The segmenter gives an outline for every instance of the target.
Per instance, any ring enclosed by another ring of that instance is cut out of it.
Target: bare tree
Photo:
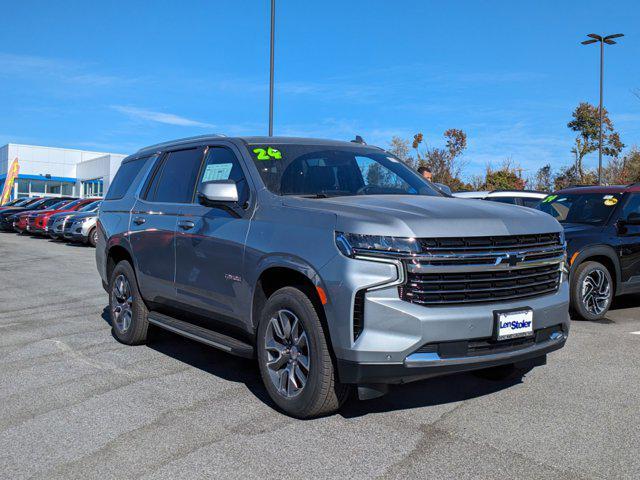
[[[397,157],[410,167],[413,168],[415,167],[415,163],[414,159],[410,156],[409,151],[409,142],[397,136],[393,136],[390,143],[390,147],[388,150],[390,153]]]

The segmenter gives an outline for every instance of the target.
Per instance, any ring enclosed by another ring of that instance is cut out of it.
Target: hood
[[[11,207],[11,208],[4,210],[0,210],[0,215],[7,216],[21,213],[27,211],[32,211],[27,208],[23,207]]]
[[[73,220],[80,219],[84,218],[97,217],[97,212],[83,212],[79,213],[76,213],[72,215]]]
[[[508,235],[557,232],[561,231],[561,226],[551,215],[533,209],[487,201],[415,195],[362,195],[320,199],[311,199],[296,197],[284,197],[284,205],[289,206],[331,212],[337,216],[336,230],[356,233],[378,235],[392,235],[406,237],[442,237]]]

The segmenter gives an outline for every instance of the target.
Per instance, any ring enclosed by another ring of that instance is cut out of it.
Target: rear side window
[[[123,163],[118,170],[115,177],[108,190],[105,200],[113,200],[123,198],[136,176],[138,174],[145,162],[150,157],[145,157],[124,163]]]
[[[194,193],[195,185],[202,160],[203,150],[199,148],[171,152],[166,155],[156,172],[146,194],[146,199],[153,202],[176,203],[191,203]]]

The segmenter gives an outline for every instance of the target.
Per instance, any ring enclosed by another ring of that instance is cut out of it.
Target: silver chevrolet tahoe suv
[[[280,137],[228,137],[209,135],[149,146],[124,160],[99,210],[96,257],[98,269],[109,298],[113,334],[124,344],[144,343],[151,324],[230,353],[256,359],[267,391],[277,406],[290,415],[304,419],[337,411],[354,385],[361,400],[384,394],[388,386],[456,372],[474,371],[493,380],[519,376],[536,365],[545,364],[546,354],[564,346],[569,329],[564,237],[560,225],[548,214],[527,208],[446,197],[390,153],[361,143]]]

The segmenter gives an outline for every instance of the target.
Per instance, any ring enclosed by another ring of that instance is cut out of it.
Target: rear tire
[[[146,341],[149,324],[148,319],[148,310],[142,299],[138,289],[136,277],[131,264],[124,259],[116,265],[111,275],[109,286],[109,308],[113,335],[121,342],[130,345],[142,344]]]
[[[294,287],[284,287],[272,294],[263,308],[258,329],[256,349],[261,376],[265,386],[271,398],[283,412],[294,417],[304,419],[331,414],[337,411],[346,400],[349,390],[348,386],[339,383],[324,329],[314,305],[306,294]]]
[[[571,309],[575,316],[580,319],[592,321],[603,319],[606,315],[612,303],[614,294],[614,286],[610,271],[602,264],[595,261],[586,261],[578,266],[571,276],[570,301]]]

